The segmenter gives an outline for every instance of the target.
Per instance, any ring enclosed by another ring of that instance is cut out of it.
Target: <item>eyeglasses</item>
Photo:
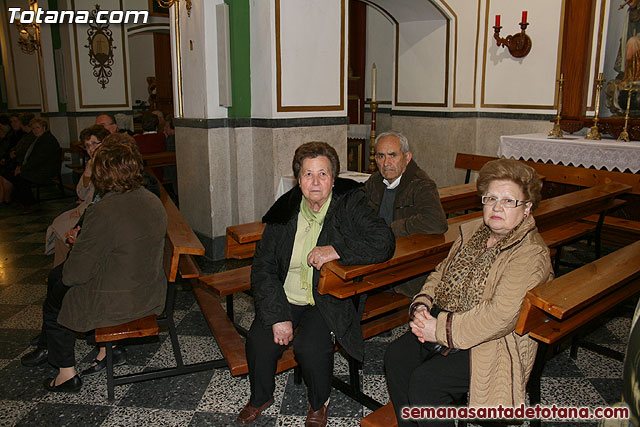
[[[90,149],[88,148],[99,146],[101,143],[101,141],[91,142],[93,141],[89,141],[84,144],[86,149]]]
[[[491,196],[482,196],[481,200],[483,205],[487,205],[492,206],[496,205],[496,203],[500,202],[504,208],[514,208],[525,204],[530,201],[524,201],[513,199],[505,198],[507,199],[502,199]]]

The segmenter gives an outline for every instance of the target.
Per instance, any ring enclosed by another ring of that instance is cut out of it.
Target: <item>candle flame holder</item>
[[[496,40],[498,47],[507,47],[510,53],[513,57],[520,58],[527,56],[531,49],[532,45],[531,38],[526,33],[526,29],[529,23],[525,22],[520,22],[521,32],[517,33],[513,35],[509,35],[505,38],[500,37],[500,31],[503,26],[494,26],[494,39]]]

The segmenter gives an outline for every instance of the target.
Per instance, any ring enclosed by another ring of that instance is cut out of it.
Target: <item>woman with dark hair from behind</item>
[[[58,377],[45,380],[44,386],[48,391],[63,392],[78,392],[83,382],[76,373],[74,351],[75,331],[85,332],[100,327],[113,326],[153,314],[159,315],[163,310],[166,293],[166,280],[162,264],[167,218],[164,208],[158,198],[142,187],[142,165],[139,153],[126,144],[108,142],[106,137],[105,142],[95,153],[91,179],[98,195],[97,200],[86,209],[81,232],[77,237],[66,262],[53,270],[49,276],[47,296],[43,308],[43,331],[36,349],[23,357],[21,361],[24,366],[35,366],[48,361],[59,369]]]

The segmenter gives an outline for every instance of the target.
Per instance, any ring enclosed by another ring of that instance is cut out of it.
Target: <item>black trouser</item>
[[[43,322],[42,331],[37,347],[48,348],[48,361],[54,366],[60,368],[71,367],[75,366],[75,355],[74,351],[75,341],[75,332],[61,325],[56,321],[65,295],[69,288],[62,283],[62,273],[64,263],[52,269],[49,275],[47,294],[43,307]]]
[[[13,177],[11,181],[14,186],[13,193],[14,199],[20,203],[25,206],[30,206],[35,204],[36,200],[33,194],[31,189],[32,183],[24,178],[19,174]]]
[[[395,410],[399,425],[416,425],[400,418],[402,407],[414,406],[421,407],[425,406],[432,407],[447,406],[465,396],[469,389],[470,369],[469,350],[453,352],[445,356],[433,352],[431,343],[421,344],[410,331],[389,345],[385,355],[385,368],[388,387]],[[454,420],[422,420],[417,425],[426,426],[454,426]]]
[[[319,410],[330,396],[333,372],[334,350],[334,344],[330,331],[316,306],[298,306],[290,304],[293,320],[293,329],[299,328],[294,336],[293,345],[296,359],[301,369],[303,378],[308,389],[308,395],[309,401],[314,411]],[[259,319],[255,318],[247,337],[246,350],[251,388],[250,404],[254,407],[258,407],[264,404],[273,394],[275,387],[275,375],[278,361],[286,347],[274,343],[272,328],[264,328]]]

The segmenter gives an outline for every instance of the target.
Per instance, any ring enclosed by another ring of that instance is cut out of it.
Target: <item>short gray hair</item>
[[[395,137],[400,141],[401,145],[401,149],[404,154],[410,151],[409,146],[408,140],[402,133],[391,131],[387,131],[389,132],[384,132],[377,136],[375,140],[374,146],[377,147],[378,141],[383,138],[390,137]]]

